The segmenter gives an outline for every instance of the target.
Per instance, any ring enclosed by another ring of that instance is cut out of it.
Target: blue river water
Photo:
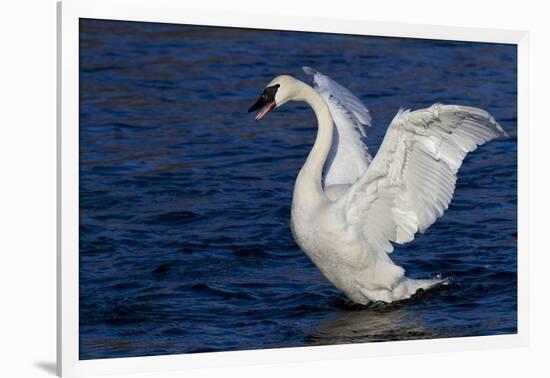
[[[81,19],[80,28],[80,359],[86,359],[420,339],[517,333],[517,67],[516,46],[510,45],[240,29]],[[470,105],[487,109],[509,134],[509,138],[492,141],[467,156],[459,173],[455,195],[447,213],[426,232],[405,246],[397,246],[392,258],[413,278],[449,277],[452,283],[394,304],[352,305],[324,278],[294,242],[289,226],[293,182],[315,139],[316,123],[313,111],[303,104],[289,103],[257,122],[247,110],[274,76],[285,73],[309,81],[300,69],[309,64],[349,88],[370,108],[374,121],[366,142],[375,154],[389,123],[399,108],[424,108],[436,102]]]

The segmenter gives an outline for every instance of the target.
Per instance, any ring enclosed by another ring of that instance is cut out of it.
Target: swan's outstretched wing
[[[363,141],[366,136],[365,126],[371,126],[371,117],[369,111],[361,101],[348,90],[327,76],[309,67],[303,67],[304,72],[313,76],[314,88],[324,99],[328,105],[336,127],[330,152],[325,165],[324,188],[334,185],[353,184],[365,173],[372,158],[367,152],[367,148]]]
[[[380,148],[369,169],[341,200],[347,223],[356,225],[372,250],[383,254],[393,252],[393,245],[389,242],[404,243],[412,241],[417,231],[424,232],[447,209],[453,195],[458,170],[466,154],[487,141],[505,133],[499,124],[485,111],[473,107],[435,104],[429,108],[415,111],[399,111],[391,123]]]

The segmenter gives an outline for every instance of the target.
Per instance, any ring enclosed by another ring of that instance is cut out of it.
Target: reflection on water
[[[319,322],[318,331],[309,336],[309,340],[312,344],[325,345],[382,341],[393,340],[401,340],[433,338],[438,336],[421,325],[415,317],[411,317],[405,308],[401,307],[386,311],[343,311],[333,318]]]
[[[504,45],[200,27],[163,24],[81,20],[80,49],[80,356],[84,359],[426,338],[516,333],[517,288],[516,267],[517,224],[516,47]],[[289,73],[308,81],[300,71],[302,65],[309,65],[335,78],[359,96],[371,108],[374,126],[368,130],[368,145],[374,153],[398,107],[425,107],[437,102],[477,106],[489,110],[512,137],[492,142],[469,155],[460,171],[455,196],[447,214],[411,244],[397,248],[392,256],[413,278],[426,278],[440,274],[453,280],[451,284],[399,304],[358,307],[348,305],[337,290],[328,283],[295,244],[288,226],[293,182],[315,138],[315,116],[304,104],[286,104],[258,124],[246,111],[274,75]]]

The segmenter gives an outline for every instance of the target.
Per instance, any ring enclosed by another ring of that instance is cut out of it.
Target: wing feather
[[[324,99],[328,106],[335,125],[333,141],[325,166],[324,177],[324,188],[334,185],[354,184],[366,171],[372,158],[369,154],[364,140],[366,136],[365,126],[371,126],[370,112],[362,102],[348,90],[327,76],[309,67],[303,67],[304,72],[313,76],[314,88]]]
[[[435,104],[429,108],[415,111],[400,110],[391,123],[381,146],[369,169],[351,188],[347,195],[341,199],[347,223],[358,226],[370,247],[378,251],[393,252],[392,242],[401,244],[413,240],[416,233],[425,231],[441,216],[448,207],[453,195],[458,171],[466,154],[491,139],[505,134],[500,125],[486,112],[480,109],[464,106]]]

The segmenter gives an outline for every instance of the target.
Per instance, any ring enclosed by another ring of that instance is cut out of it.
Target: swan
[[[435,104],[428,108],[413,111],[400,109],[394,117],[374,158],[369,153],[364,143],[365,126],[371,126],[371,115],[365,105],[348,90],[329,77],[309,67],[303,67],[304,72],[313,77],[313,87],[289,75],[276,76],[265,88],[260,97],[248,112],[260,110],[255,119],[261,120],[272,110],[290,101],[304,101],[312,108],[317,118],[318,128],[315,141],[295,181],[291,212],[291,230],[298,245],[328,280],[352,301],[363,305],[372,302],[393,302],[409,298],[420,289],[426,290],[448,282],[444,279],[412,279],[405,276],[405,270],[389,258],[394,248],[392,243],[403,244],[413,240],[417,232],[425,232],[448,207],[453,195],[458,170],[466,154],[489,140],[507,134],[492,116],[484,110],[468,106]]]

